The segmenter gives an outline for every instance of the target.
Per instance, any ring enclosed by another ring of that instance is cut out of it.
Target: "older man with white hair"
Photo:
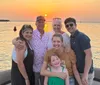
[[[48,34],[49,38],[48,45],[48,49],[51,49],[53,47],[52,44],[52,37],[55,33],[59,33],[62,34],[64,42],[63,40],[63,42],[64,46],[69,49],[70,47],[70,40],[69,35],[61,30],[62,28],[62,22],[61,18],[55,17],[57,18],[53,18],[52,22],[52,26],[53,28],[52,32],[49,32]]]

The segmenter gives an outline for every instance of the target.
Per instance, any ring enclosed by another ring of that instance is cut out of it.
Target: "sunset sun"
[[[43,15],[46,17],[47,15],[48,14]]]

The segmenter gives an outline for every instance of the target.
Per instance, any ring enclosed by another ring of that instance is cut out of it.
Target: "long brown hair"
[[[33,29],[31,25],[25,24],[25,26],[24,24],[19,32],[19,37],[25,40],[27,40],[23,37],[22,33],[26,31],[27,29],[31,29],[33,32]]]

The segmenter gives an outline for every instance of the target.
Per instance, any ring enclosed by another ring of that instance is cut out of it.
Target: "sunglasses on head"
[[[74,25],[72,24],[68,24],[66,25],[67,29],[69,26],[72,27]]]

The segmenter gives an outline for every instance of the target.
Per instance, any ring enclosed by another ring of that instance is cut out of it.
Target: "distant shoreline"
[[[11,20],[7,19],[0,19],[0,22],[37,22],[34,20],[13,20],[9,19]],[[94,20],[96,21],[92,21],[86,20],[87,21],[83,20],[77,20],[78,23],[100,23],[100,19],[99,21]],[[52,22],[52,20],[46,20],[46,22]],[[62,21],[63,22],[64,22],[63,18]]]
[[[9,22],[11,20],[2,20],[4,19],[0,20],[0,22]]]

